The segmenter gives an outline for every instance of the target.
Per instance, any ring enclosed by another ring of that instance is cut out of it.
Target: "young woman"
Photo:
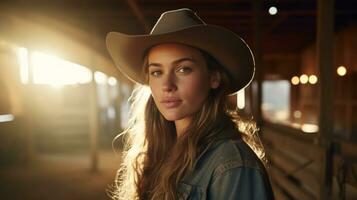
[[[260,159],[264,160],[264,152],[255,128],[254,123],[241,120],[236,113],[227,109],[226,97],[247,86],[253,78],[254,70],[254,60],[250,50],[243,40],[230,31],[221,27],[205,24],[195,13],[188,9],[180,9],[163,13],[149,35],[132,36],[114,32],[109,33],[107,37],[107,47],[116,65],[126,76],[139,84],[132,94],[132,108],[130,126],[124,131],[125,143],[123,162],[119,170],[113,194],[113,199],[244,199],[273,199],[273,194],[265,168]]]

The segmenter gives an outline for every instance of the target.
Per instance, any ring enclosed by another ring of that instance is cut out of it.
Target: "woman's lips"
[[[173,108],[178,107],[181,103],[182,101],[179,99],[166,99],[160,102],[167,108]]]

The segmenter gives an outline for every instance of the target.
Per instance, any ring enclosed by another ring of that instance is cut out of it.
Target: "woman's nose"
[[[168,75],[164,77],[163,82],[162,88],[163,92],[172,92],[177,90],[177,87],[175,81],[175,77],[172,76],[174,75],[169,74]]]

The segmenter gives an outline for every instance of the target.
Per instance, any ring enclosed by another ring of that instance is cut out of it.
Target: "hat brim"
[[[131,80],[142,84],[146,84],[145,78],[142,73],[143,61],[144,55],[148,49],[156,45],[164,43],[181,43],[201,49],[212,55],[226,69],[231,80],[231,84],[228,93],[233,94],[246,86],[252,81],[255,71],[253,54],[248,46],[238,35],[227,29],[218,26],[210,25],[198,25],[177,31],[154,35],[129,35],[117,32],[111,32],[107,34],[106,41],[107,48],[110,54],[119,70]]]

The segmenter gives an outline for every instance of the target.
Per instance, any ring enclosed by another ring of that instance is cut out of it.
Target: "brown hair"
[[[251,122],[245,122],[238,117],[235,112],[228,112],[226,105],[226,97],[229,81],[227,74],[217,60],[204,51],[200,50],[206,61],[208,69],[211,71],[217,70],[221,76],[221,82],[219,87],[211,90],[201,109],[194,116],[192,122],[187,128],[185,133],[177,139],[174,122],[167,121],[158,110],[147,86],[141,85],[136,88],[133,93],[131,98],[132,104],[132,109],[130,125],[123,133],[126,139],[123,155],[124,160],[117,174],[115,187],[112,196],[115,199],[165,199],[169,200],[178,198],[176,189],[179,182],[184,175],[192,169],[195,160],[204,147],[209,146],[224,136],[220,133],[227,127],[239,128],[240,124],[245,124],[245,130],[238,129],[242,132],[243,139],[256,132],[255,124]],[[259,140],[255,145],[259,151],[264,151]],[[237,131],[232,134],[241,135],[241,132]],[[249,125],[250,130],[246,129]]]

